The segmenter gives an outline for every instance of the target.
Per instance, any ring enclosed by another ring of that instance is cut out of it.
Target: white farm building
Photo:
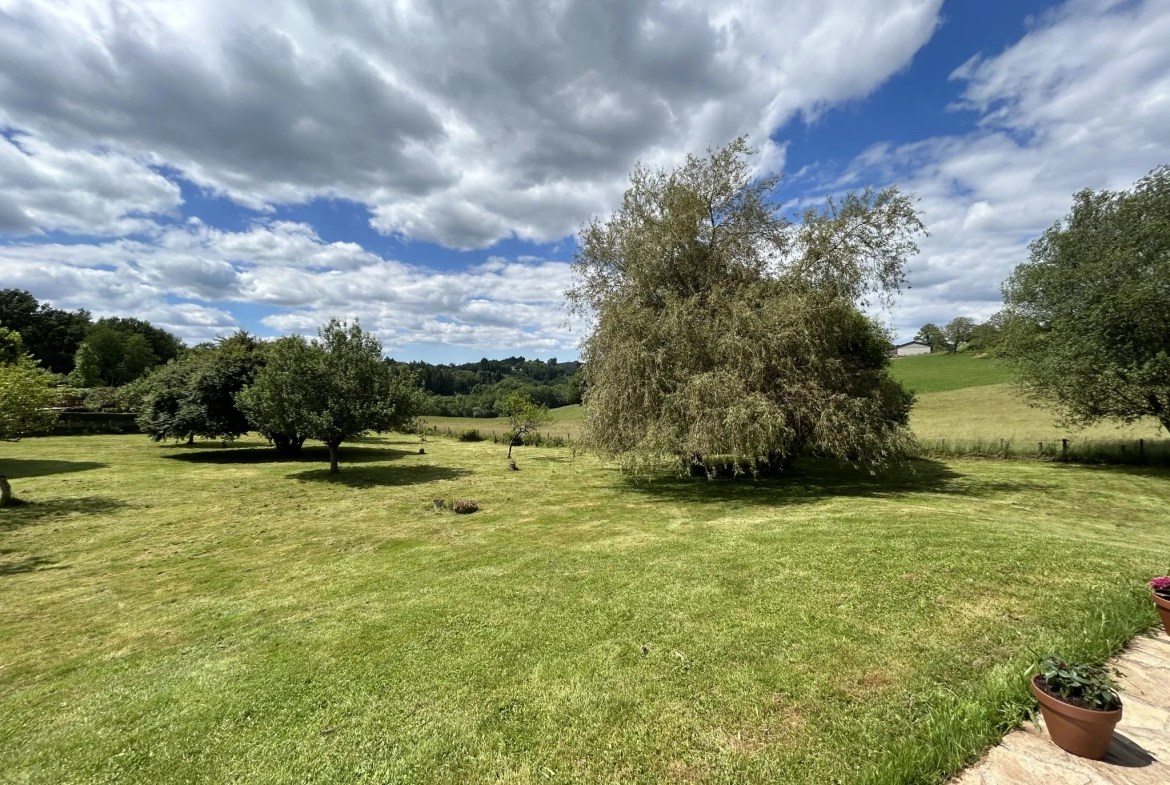
[[[917,341],[912,341],[894,346],[890,353],[890,357],[901,357],[912,356],[931,353],[931,345]]]

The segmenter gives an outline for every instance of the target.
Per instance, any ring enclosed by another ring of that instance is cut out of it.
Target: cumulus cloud
[[[381,336],[388,351],[407,343],[448,343],[483,352],[501,347],[540,352],[574,349],[577,338],[565,327],[561,301],[569,282],[568,263],[528,258],[522,261],[497,258],[459,272],[438,272],[383,258],[350,243],[325,243],[305,224],[275,221],[256,224],[243,232],[223,232],[198,224],[170,228],[147,240],[118,239],[98,244],[21,243],[0,247],[0,264],[5,272],[5,284],[30,289],[59,307],[78,308],[102,304],[96,315],[112,313],[149,319],[193,342],[232,332],[238,324],[229,307],[241,303],[268,306],[273,312],[261,321],[273,334],[294,331],[311,333],[331,316],[358,318]]]
[[[62,150],[104,148],[135,159],[167,164],[194,181],[252,208],[336,195],[368,205],[376,229],[460,248],[484,247],[505,236],[551,241],[572,232],[584,217],[612,206],[635,159],[674,163],[684,153],[752,131],[774,167],[783,162],[782,149],[766,143],[769,133],[797,114],[813,118],[827,106],[866,95],[907,64],[935,29],[941,0],[735,0],[519,0],[382,2],[373,0],[205,0],[195,3],[112,0],[0,0],[0,124],[39,134]]]
[[[1001,307],[1000,284],[1017,264],[1027,259],[1027,243],[1067,213],[1074,193],[1084,188],[1126,189],[1150,170],[1170,161],[1170,19],[1170,6],[1156,1],[1073,0],[1040,20],[1020,41],[996,56],[975,56],[951,75],[965,87],[955,110],[979,112],[979,130],[967,135],[935,138],[903,146],[877,145],[856,160],[844,181],[896,180],[916,193],[932,236],[925,241],[909,276],[912,286],[895,315],[896,328],[905,339],[927,321],[941,322],[959,314],[986,317]]]
[[[0,137],[0,233],[29,235],[49,231],[58,231],[97,235],[121,235],[153,231],[155,215],[174,215],[182,202],[180,188],[139,160],[118,153],[59,149],[36,137],[13,132]]]

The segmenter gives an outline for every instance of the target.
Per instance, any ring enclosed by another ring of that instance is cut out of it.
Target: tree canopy
[[[1007,317],[998,353],[1013,364],[1019,385],[1034,403],[1056,408],[1068,424],[1086,425],[1106,418],[1129,422],[1151,415],[1170,432],[1170,166],[1162,167],[1139,181],[1132,190],[1119,192],[1085,190],[1077,194],[1066,220],[1051,227],[1030,246],[1030,260],[1018,266],[1004,286]]]
[[[39,363],[24,352],[15,332],[0,329],[0,440],[7,441],[18,440],[24,436],[49,430],[57,420],[57,414],[48,408],[56,404],[57,396],[54,375],[40,367]]]
[[[957,352],[961,346],[970,340],[977,326],[975,320],[970,317],[960,316],[951,320],[943,329],[943,336],[950,352]]]
[[[250,431],[250,424],[236,402],[236,395],[254,380],[257,369],[262,361],[262,344],[244,330],[209,345],[200,345],[180,358],[156,369],[148,377],[132,384],[140,385],[139,426],[155,440],[202,438],[228,440],[237,438]]]
[[[519,391],[514,391],[503,398],[499,405],[500,415],[509,421],[509,437],[508,458],[511,458],[513,446],[527,434],[534,432],[542,425],[550,421],[549,412],[547,406],[535,402],[527,395]]]
[[[46,369],[54,373],[64,374],[72,371],[74,354],[91,325],[89,313],[83,310],[72,312],[52,308],[49,303],[41,303],[28,291],[13,289],[0,290],[0,325],[20,333],[26,351]]]
[[[722,461],[737,471],[783,471],[804,449],[874,464],[902,455],[911,441],[906,425],[912,397],[887,375],[889,334],[859,309],[860,304],[891,301],[901,287],[906,259],[917,249],[913,238],[924,230],[909,199],[894,188],[850,194],[804,213],[794,225],[771,199],[777,179],[752,177],[748,143],[743,138],[669,172],[635,168],[621,207],[607,221],[594,220],[582,228],[573,268],[576,281],[567,298],[575,311],[595,321],[585,345],[586,441],[601,452],[626,457],[633,466],[669,459],[710,473]]]
[[[409,426],[418,412],[419,394],[412,375],[397,366],[383,362],[381,345],[375,335],[364,332],[356,321],[351,326],[334,318],[319,330],[319,338],[311,341],[296,335],[275,340],[265,351],[265,363],[257,373],[255,381],[236,396],[241,408],[260,431],[274,438],[273,434],[300,439],[310,438],[324,442],[329,449],[331,471],[338,471],[338,449],[340,444],[374,431],[380,432]]]

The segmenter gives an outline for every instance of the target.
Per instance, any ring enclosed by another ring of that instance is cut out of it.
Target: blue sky
[[[672,167],[686,154],[748,132],[761,148],[761,167],[786,173],[781,197],[804,202],[852,188],[893,183],[915,194],[931,234],[910,266],[910,290],[881,317],[905,340],[923,323],[965,315],[984,318],[998,309],[1000,281],[1026,256],[1027,242],[1066,212],[1072,193],[1084,187],[1123,188],[1170,156],[1170,4],[1137,0],[942,2],[938,0],[790,0],[573,0],[483,3],[267,0],[256,4],[0,0],[0,286],[20,286],[58,306],[147,318],[195,342],[242,327],[263,335],[311,331],[329,316],[359,317],[397,358],[452,362],[513,355],[574,358],[583,325],[567,323],[561,301],[578,225],[615,207],[634,161]]]

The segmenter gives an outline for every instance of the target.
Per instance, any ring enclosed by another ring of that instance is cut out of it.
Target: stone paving
[[[1012,732],[977,764],[952,781],[952,785],[1170,785],[1170,638],[1161,630],[1156,638],[1139,636],[1113,662],[1122,675],[1118,678],[1123,704],[1123,717],[1117,727],[1107,756],[1102,761],[1092,761],[1070,755],[1052,743],[1040,722]]]

